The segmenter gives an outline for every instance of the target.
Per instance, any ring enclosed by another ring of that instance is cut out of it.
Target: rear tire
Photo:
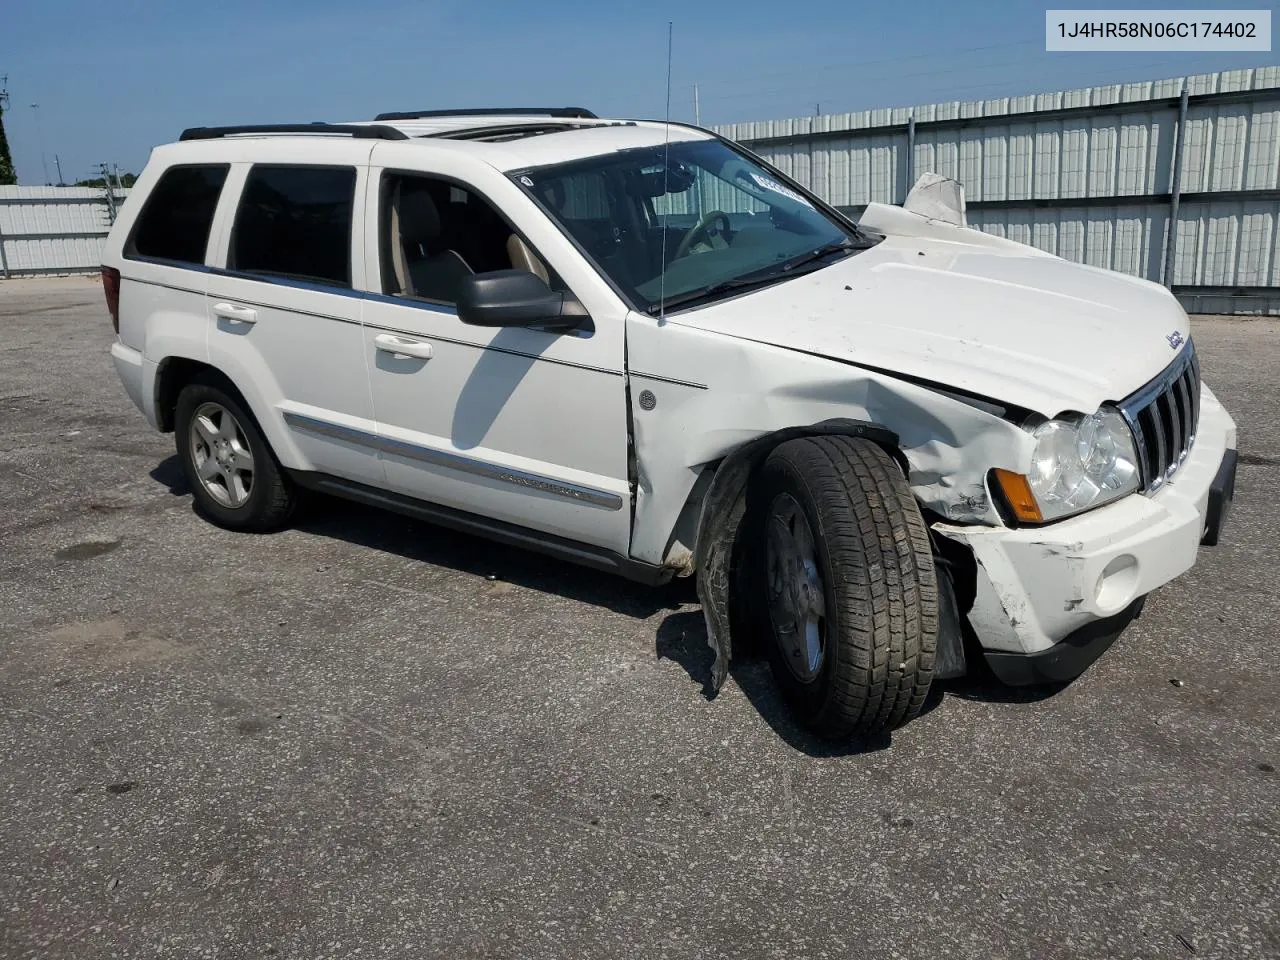
[[[776,681],[800,721],[823,738],[843,739],[891,730],[913,719],[922,709],[932,681],[938,629],[938,591],[928,530],[900,468],[883,449],[867,440],[837,435],[797,439],[781,444],[768,455],[752,487],[753,556],[751,563],[768,654]]]
[[[184,387],[177,398],[174,423],[176,447],[199,514],[217,525],[235,531],[266,532],[281,528],[291,516],[296,504],[295,492],[253,418],[237,394],[210,380],[198,380]]]

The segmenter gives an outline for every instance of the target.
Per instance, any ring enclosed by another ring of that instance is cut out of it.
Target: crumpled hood
[[[669,321],[811,353],[945,385],[1051,416],[1070,410],[1091,413],[1103,402],[1120,400],[1151,379],[1172,361],[1181,343],[1190,337],[1188,316],[1164,287],[1124,275],[1073,263],[1006,241],[989,247],[980,234],[971,243],[923,237],[889,237],[875,247],[810,274],[745,295],[673,316]]]

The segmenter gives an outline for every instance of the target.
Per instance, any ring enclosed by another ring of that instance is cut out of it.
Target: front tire
[[[295,508],[295,494],[257,425],[238,396],[216,383],[200,380],[185,386],[177,398],[175,413],[175,442],[198,512],[217,525],[237,531],[267,532],[285,525]]]
[[[767,456],[752,489],[755,581],[760,587],[761,611],[773,675],[799,720],[824,739],[843,739],[891,730],[913,719],[922,709],[932,680],[938,628],[937,585],[928,530],[900,468],[883,449],[867,440],[836,435],[797,439],[781,444]]]

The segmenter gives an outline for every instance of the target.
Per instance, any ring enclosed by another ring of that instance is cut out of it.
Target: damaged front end
[[[880,426],[844,419],[834,419],[806,427],[798,427],[780,430],[748,443],[725,459],[716,470],[703,504],[697,535],[694,565],[698,573],[697,589],[706,620],[708,642],[714,654],[711,682],[712,690],[717,692],[727,677],[732,651],[733,620],[742,618],[733,614],[735,610],[745,613],[744,605],[735,593],[743,551],[748,543],[745,528],[749,483],[755,469],[775,446],[798,437],[837,434],[866,438],[880,445],[902,462],[897,435]]]
[[[883,446],[900,465],[928,522],[997,527],[1003,523],[987,488],[987,474],[994,467],[1025,471],[1033,448],[1029,435],[1011,420],[1021,414],[985,398],[833,358],[632,314],[627,323],[636,479],[631,557],[686,575],[695,569],[714,662],[712,684],[717,689],[727,677],[736,632],[752,630],[751,616],[733,592],[747,543],[743,531],[752,473],[775,446],[793,438],[830,433],[863,437]],[[649,394],[644,405],[638,403],[641,390]]]

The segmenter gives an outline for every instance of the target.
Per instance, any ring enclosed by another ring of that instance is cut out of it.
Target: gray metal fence
[[[837,206],[856,214],[870,201],[900,203],[918,174],[930,170],[958,178],[965,186],[971,225],[1071,259],[1167,283],[1192,312],[1280,313],[1280,66],[981,101],[947,103],[722,126],[718,132],[740,141]],[[0,276],[96,271],[102,243],[124,194],[93,188],[0,187]]]
[[[0,186],[0,277],[86,273],[98,271],[101,261],[101,249],[119,205],[129,193],[128,189],[108,191],[101,188],[83,187]]]
[[[1280,313],[1280,66],[974,102],[957,102],[722,126],[718,131],[748,147],[837,206],[856,214],[869,202],[901,203],[919,172],[934,171],[959,179],[965,186],[970,225],[1068,258],[1167,283],[1192,312]]]

